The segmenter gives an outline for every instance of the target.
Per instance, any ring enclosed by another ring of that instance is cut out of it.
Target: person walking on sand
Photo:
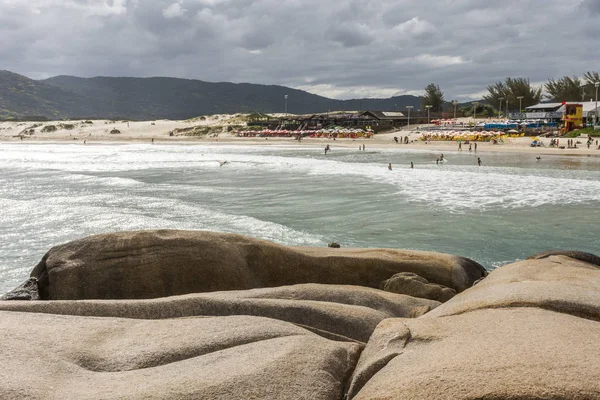
[[[388,165],[388,170],[392,171],[390,170],[392,170],[392,165],[390,162]]]
[[[481,166],[482,164],[481,160],[478,156],[477,160],[478,166]]]
[[[459,141],[458,150],[458,151],[462,151],[462,141]]]

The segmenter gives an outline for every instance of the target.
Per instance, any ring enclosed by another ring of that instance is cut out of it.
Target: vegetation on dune
[[[53,132],[57,131],[57,127],[54,125],[47,125],[43,127],[41,131],[44,132]]]
[[[571,138],[575,138],[583,135],[584,136],[600,136],[600,130],[596,130],[595,131],[593,127],[586,127],[586,128],[574,130],[568,133],[566,136]]]

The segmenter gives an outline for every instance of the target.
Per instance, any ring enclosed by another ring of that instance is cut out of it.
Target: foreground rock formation
[[[353,285],[378,288],[383,281],[400,272],[413,272],[433,283],[461,291],[471,286],[474,281],[486,275],[485,269],[474,261],[460,257],[438,253],[379,249],[291,248],[260,240],[232,234],[205,232],[163,230],[155,231],[125,232],[93,236],[52,248],[33,271],[32,276],[38,279],[41,299],[55,300],[156,298],[191,293],[249,289],[311,283]]]
[[[600,399],[600,267],[560,255],[551,255],[545,258],[524,261],[498,268],[480,283],[418,319],[386,319],[379,325],[370,339],[355,371],[349,392],[348,399]]]
[[[234,235],[171,231],[155,231],[96,236],[53,248],[34,271],[34,278],[14,294],[16,298],[27,297],[28,290],[39,289],[42,298],[62,298],[66,300],[0,301],[0,399],[15,399],[345,399],[600,399],[600,257],[580,252],[548,252],[497,269],[473,286],[485,274],[475,262],[454,256],[394,250],[288,248]],[[180,294],[165,298],[161,293]]]
[[[341,398],[345,382],[352,371],[360,350],[360,344],[328,340],[291,324],[271,319],[245,316],[152,320],[79,317],[10,312],[0,312],[1,365],[0,398],[5,399],[224,399],[305,399],[328,400]]]
[[[331,338],[367,342],[378,323],[387,318],[398,317],[417,317],[440,305],[439,302],[355,286],[345,286],[306,284],[285,287],[185,295],[157,299],[139,300],[111,300],[8,302],[0,303],[0,310],[68,315],[141,319],[165,319],[198,316],[220,316],[245,315],[267,317],[292,323]]]

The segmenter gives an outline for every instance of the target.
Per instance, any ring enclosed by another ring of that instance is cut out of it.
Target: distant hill
[[[38,81],[7,71],[0,71],[0,118],[23,118],[29,116],[44,116],[51,119],[74,118],[97,118],[149,120],[154,119],[185,119],[197,116],[224,113],[253,112],[257,111],[267,113],[284,112],[285,104],[284,96],[288,94],[288,113],[299,114],[348,110],[379,110],[384,111],[405,110],[408,104],[420,108],[420,98],[408,95],[382,99],[337,100],[282,86],[250,84],[217,83],[175,78],[121,78],[109,77],[81,78],[69,76],[60,76]]]

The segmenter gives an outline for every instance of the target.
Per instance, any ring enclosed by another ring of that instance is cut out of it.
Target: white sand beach
[[[183,121],[162,120],[150,121],[113,121],[105,120],[83,121],[23,122],[0,122],[0,142],[29,143],[68,142],[89,145],[100,143],[152,142],[156,144],[173,143],[189,144],[200,143],[224,144],[229,143],[253,145],[276,145],[287,144],[318,147],[326,145],[344,147],[353,147],[364,144],[368,147],[377,148],[406,148],[444,152],[458,150],[458,143],[454,141],[433,141],[429,143],[419,140],[422,134],[415,129],[395,131],[376,135],[372,138],[347,139],[303,138],[300,143],[292,138],[278,137],[238,137],[233,131],[240,126],[244,126],[245,122],[241,114],[233,115],[214,115]],[[532,137],[509,138],[503,143],[495,145],[489,142],[479,142],[477,152],[500,152],[545,155],[582,156],[600,156],[600,151],[594,138],[593,145],[587,148],[585,138],[575,139],[578,148],[564,148],[548,147],[551,139],[542,137],[543,147],[531,147]],[[409,144],[395,144],[394,137],[409,137]],[[566,144],[567,138],[560,138],[561,143]],[[468,151],[468,146],[463,146],[463,151]],[[49,131],[49,126],[57,129]]]

